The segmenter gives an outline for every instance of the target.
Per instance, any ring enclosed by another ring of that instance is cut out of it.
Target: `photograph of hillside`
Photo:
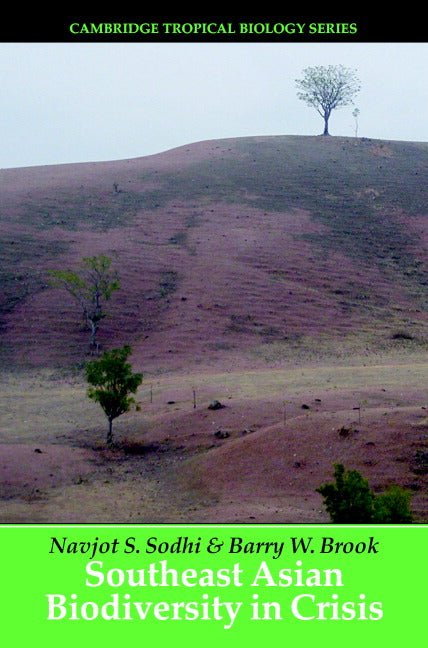
[[[325,523],[331,520],[319,487],[332,480],[336,464],[361,474],[375,498],[395,491],[397,506],[408,504],[415,524],[428,519],[428,345],[428,209],[428,142],[366,137],[356,132],[345,134],[252,135],[198,140],[152,154],[107,161],[31,165],[0,169],[0,360],[0,522],[5,523]],[[129,393],[131,400],[108,419],[106,403],[88,396],[88,366],[109,352],[129,347],[128,369],[141,375]]]

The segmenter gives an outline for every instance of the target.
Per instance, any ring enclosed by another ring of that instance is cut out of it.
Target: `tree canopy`
[[[316,489],[324,498],[324,503],[333,523],[370,523],[372,520],[372,514],[374,495],[370,489],[368,481],[361,476],[356,470],[346,470],[342,464],[336,463],[334,466],[334,472],[335,482],[327,483]]]
[[[90,386],[87,391],[88,397],[100,404],[108,420],[107,446],[111,446],[113,442],[112,425],[113,420],[131,409],[132,405],[137,402],[130,394],[135,394],[144,376],[140,373],[133,373],[131,364],[126,361],[131,353],[131,348],[128,344],[121,348],[105,351],[100,359],[89,362],[86,366],[86,379]]]
[[[83,258],[77,270],[54,270],[49,273],[52,278],[53,285],[64,288],[80,306],[87,325],[90,330],[90,350],[92,351],[98,348],[97,335],[100,321],[106,317],[105,304],[111,297],[112,293],[120,287],[118,276],[111,266],[111,259],[103,254],[99,254],[98,256]]]
[[[355,96],[360,90],[360,82],[356,75],[356,71],[341,65],[332,65],[328,66],[322,66],[308,67],[303,70],[303,79],[296,79],[296,85],[299,90],[297,96],[309,106],[315,108],[324,120],[324,130],[323,135],[329,135],[328,125],[331,113],[336,108],[352,104]]]

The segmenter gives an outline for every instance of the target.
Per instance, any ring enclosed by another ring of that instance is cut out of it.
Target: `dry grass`
[[[414,489],[414,501],[419,518],[427,515],[426,475],[418,473],[417,457],[426,451],[428,440],[426,418],[427,394],[422,383],[428,367],[428,359],[410,363],[356,365],[304,366],[293,369],[177,374],[154,377],[153,383],[143,385],[138,395],[143,411],[130,413],[118,419],[115,428],[117,446],[114,451],[104,450],[105,422],[101,410],[85,397],[84,384],[44,373],[3,375],[0,407],[9,413],[1,428],[0,462],[3,491],[1,521],[111,522],[238,521],[314,522],[327,519],[314,489],[330,475],[332,462],[339,459],[365,473],[378,490],[395,480]],[[360,430],[345,440],[339,432],[342,426]],[[216,397],[226,406],[220,410],[208,410],[208,404]],[[224,439],[214,435],[218,429],[229,432]],[[193,400],[193,389],[196,393],[196,409]]]

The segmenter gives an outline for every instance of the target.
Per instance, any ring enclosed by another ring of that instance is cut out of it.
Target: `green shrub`
[[[374,503],[374,521],[377,523],[411,523],[413,520],[413,516],[410,510],[409,506],[412,495],[410,491],[404,489],[397,485],[391,485],[385,493],[376,497]]]
[[[315,490],[324,496],[324,503],[333,523],[368,523],[372,521],[373,511],[373,502],[374,496],[370,489],[367,481],[355,470],[347,471],[342,464],[334,464],[335,472],[334,470],[335,483],[327,483]]]
[[[324,503],[333,523],[355,523],[359,524],[368,523],[382,524],[391,523],[410,523],[414,520],[410,509],[411,492],[403,489],[397,485],[391,485],[385,493],[376,496],[371,490],[367,480],[356,470],[346,470],[343,465],[336,463],[334,467],[335,482],[327,483],[316,489],[324,498]]]

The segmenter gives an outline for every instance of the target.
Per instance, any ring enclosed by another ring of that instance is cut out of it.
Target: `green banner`
[[[420,525],[401,526],[277,525],[148,525],[139,526],[89,525],[5,525],[0,528],[2,564],[1,612],[2,636],[5,645],[70,646],[99,645],[105,647],[122,645],[193,646],[256,646],[271,641],[276,645],[325,646],[339,645],[358,646],[387,645],[391,647],[424,642],[428,571],[426,553],[428,527]]]

